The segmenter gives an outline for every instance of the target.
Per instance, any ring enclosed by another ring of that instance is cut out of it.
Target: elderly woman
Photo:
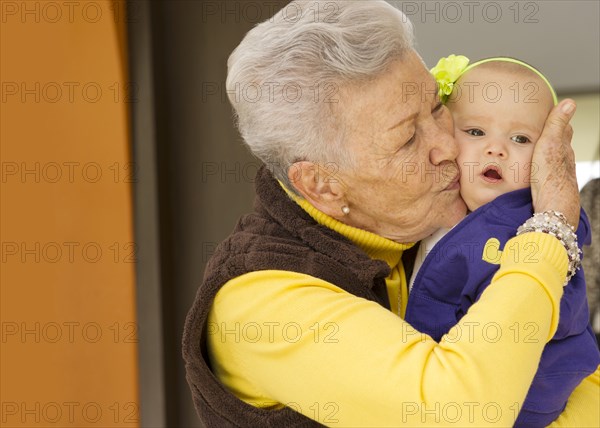
[[[442,227],[453,226],[467,211],[459,194],[457,152],[451,116],[438,97],[436,84],[413,47],[412,26],[402,13],[383,1],[297,1],[250,31],[229,59],[228,91],[244,141],[266,165],[257,175],[255,212],[243,217],[227,240],[220,245],[206,268],[205,277],[185,325],[184,346],[187,374],[199,416],[206,426],[333,426],[513,425],[535,373],[543,347],[555,332],[567,269],[575,267],[559,234],[578,222],[579,206],[569,122],[575,107],[572,101],[561,102],[551,113],[533,158],[539,168],[532,190],[536,212],[557,210],[565,214],[543,233],[527,222],[524,231],[507,243],[497,275],[474,306],[439,344],[402,320],[408,297],[406,278],[410,273],[415,243]],[[578,385],[556,426],[598,425],[598,372]],[[535,247],[535,263],[522,257]]]

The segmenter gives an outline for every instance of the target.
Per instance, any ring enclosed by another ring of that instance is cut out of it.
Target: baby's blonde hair
[[[489,70],[511,75],[522,78],[530,79],[530,83],[536,85],[537,90],[531,93],[533,97],[539,91],[548,91],[551,101],[548,107],[549,112],[557,102],[556,95],[554,90],[546,78],[534,67],[520,60],[514,60],[493,59],[489,60],[484,60],[476,62],[468,68],[463,73],[456,82],[455,86],[461,86],[461,80],[464,84],[465,79],[469,74],[478,70]],[[449,108],[455,100],[453,96],[457,91],[453,91],[448,100]],[[535,98],[531,98],[530,102],[535,102]]]

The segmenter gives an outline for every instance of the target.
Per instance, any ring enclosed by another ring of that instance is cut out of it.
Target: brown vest
[[[207,351],[207,338],[206,327],[208,315],[215,295],[227,281],[252,271],[267,270],[284,270],[306,274],[329,282],[357,296],[376,302],[389,309],[389,302],[384,279],[390,274],[390,269],[385,262],[371,259],[359,248],[350,241],[336,232],[317,223],[300,207],[290,199],[266,167],[262,167],[256,176],[256,198],[254,212],[241,218],[231,235],[219,245],[207,265],[203,282],[197,292],[195,301],[187,316],[183,338],[183,355],[186,365],[187,378],[198,415],[205,426],[219,428],[232,426],[241,427],[305,427],[322,425],[287,407],[280,410],[261,409],[245,403],[233,395],[211,372]]]

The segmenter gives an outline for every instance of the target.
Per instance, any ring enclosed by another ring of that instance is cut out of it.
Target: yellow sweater
[[[543,347],[556,331],[563,279],[566,274],[567,262],[565,251],[555,238],[540,233],[522,235],[512,239],[510,245],[526,245],[532,242],[541,248],[546,258],[534,264],[506,257],[490,285],[480,299],[439,344],[415,330],[402,319],[407,300],[407,288],[400,255],[412,245],[399,244],[374,234],[345,225],[320,212],[303,200],[296,202],[318,222],[349,238],[372,258],[384,260],[393,270],[386,280],[392,311],[353,295],[332,284],[310,276],[287,271],[261,271],[248,273],[229,281],[216,296],[208,323],[208,348],[214,373],[237,397],[255,406],[276,408],[286,405],[327,426],[511,426],[515,420],[536,370]],[[552,426],[600,426],[600,370],[575,389],[565,411]],[[537,333],[533,339],[529,323],[536,323]]]

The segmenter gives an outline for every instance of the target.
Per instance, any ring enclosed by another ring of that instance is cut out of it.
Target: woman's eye
[[[441,102],[438,102],[432,110],[432,114],[434,114],[442,110],[444,106],[445,105]]]
[[[469,129],[465,131],[468,134],[472,136],[484,136],[485,134],[482,130],[478,129]]]
[[[524,144],[530,142],[530,140],[528,137],[521,135],[516,135],[511,138],[511,140],[517,143]]]
[[[413,134],[411,138],[404,144],[404,147],[411,145],[415,140],[416,136],[416,134],[417,133]]]

